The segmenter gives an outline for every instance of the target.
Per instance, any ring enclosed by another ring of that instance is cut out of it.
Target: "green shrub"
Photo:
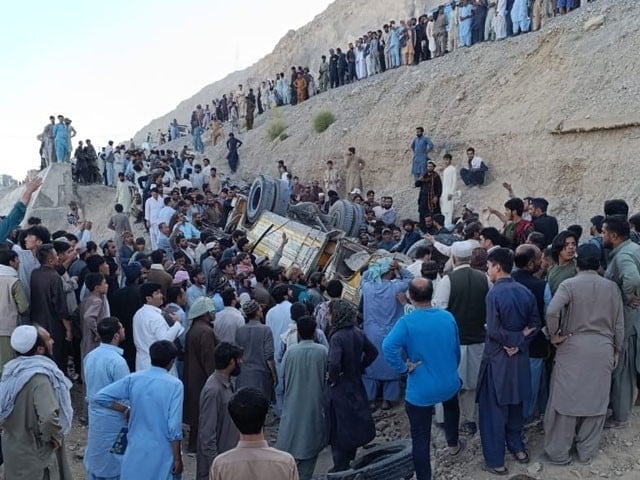
[[[272,141],[281,136],[287,127],[283,121],[279,119],[275,119],[268,125],[267,135],[270,141]]]
[[[313,127],[317,133],[321,133],[327,129],[331,124],[335,122],[335,117],[330,110],[322,110],[316,114],[313,119]]]

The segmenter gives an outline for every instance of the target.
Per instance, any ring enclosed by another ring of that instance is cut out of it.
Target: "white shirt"
[[[202,171],[202,173],[204,177],[204,183],[205,185],[209,184],[210,178],[211,169],[211,165],[207,165],[209,166],[203,166]],[[213,192],[216,193],[218,192]]]
[[[385,209],[381,206],[377,206],[373,208],[374,214],[378,220],[382,220],[384,224],[388,226],[388,225],[395,224],[396,218],[396,211],[394,206],[388,209]]]
[[[471,168],[474,169],[480,169],[482,164],[483,160],[482,158],[478,156],[474,156],[472,160],[471,161]]]
[[[287,331],[292,320],[290,315],[291,305],[292,305],[287,299],[271,308],[267,313],[266,318],[266,325],[271,329],[274,341],[274,352],[281,352],[282,340],[281,336]]]
[[[133,318],[133,338],[136,349],[136,371],[140,371],[145,370],[151,367],[151,362],[149,352],[150,346],[155,342],[161,340],[174,341],[184,330],[180,323],[176,322],[173,326],[169,327],[159,308],[151,305],[145,304],[136,313]],[[170,373],[175,374],[175,365]]]
[[[215,314],[214,327],[214,331],[216,336],[220,342],[228,342],[234,344],[236,343],[235,337],[237,329],[241,326],[245,325],[245,320],[243,315],[237,308],[229,306],[225,306],[222,311]]]
[[[438,281],[434,296],[433,295],[432,305],[438,308],[447,309],[450,297],[451,289],[450,277],[447,274]],[[453,268],[453,271],[458,270],[464,268],[471,268],[469,264],[463,264]],[[488,277],[487,278],[487,282],[490,288],[491,286]]]
[[[145,203],[145,220],[149,221],[150,224],[155,225],[159,224],[159,211],[164,207],[164,202],[160,195],[155,199],[152,196],[147,199]]]
[[[423,262],[422,260],[417,260],[406,268],[411,273],[412,273],[415,278],[419,278],[422,277],[421,270]],[[434,288],[435,290],[435,285]]]
[[[180,189],[184,187],[187,188],[191,188],[193,187],[192,182],[186,179],[182,179],[177,184]]]
[[[442,254],[448,257],[452,256],[451,255],[451,246],[442,243],[437,241],[435,241],[433,246],[437,250]],[[476,248],[481,246],[479,242],[477,240],[469,239],[470,242],[474,242],[475,244],[472,248]]]

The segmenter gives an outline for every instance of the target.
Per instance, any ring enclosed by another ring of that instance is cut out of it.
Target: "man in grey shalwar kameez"
[[[43,147],[43,156],[45,160],[47,167],[56,162],[55,151],[55,143],[53,130],[55,125],[55,117],[50,115],[50,123],[45,126],[42,134],[37,137],[42,141]]]
[[[639,362],[638,335],[640,327],[640,246],[630,241],[630,226],[625,217],[615,215],[606,218],[603,224],[603,244],[605,248],[612,248],[605,277],[613,281],[618,285],[624,306],[624,343],[618,364],[613,373],[610,402],[612,410],[612,418],[607,423],[607,427],[623,427],[627,425],[633,405],[635,388]]]
[[[73,415],[70,394],[71,383],[51,360],[53,340],[45,329],[28,325],[20,325],[11,334],[11,345],[18,357],[5,364],[0,389],[0,422],[2,426],[2,451],[4,455],[4,478],[11,480],[69,480],[73,479],[65,451],[64,436],[70,432]]]
[[[328,351],[327,347],[314,342],[316,323],[312,316],[304,316],[297,321],[297,329],[300,341],[286,350],[282,362],[283,367],[284,389],[283,409],[277,439],[276,448],[288,452],[295,458],[300,480],[310,480],[313,475],[318,455],[327,442],[325,415],[323,401]]]
[[[561,283],[547,309],[546,318],[552,342],[557,349],[550,387],[550,396],[544,419],[545,438],[544,443],[545,452],[551,462],[558,464],[567,464],[572,460],[569,453],[574,443],[580,462],[587,462],[597,453],[609,403],[609,387],[611,383],[611,374],[623,347],[624,333],[623,305],[615,283],[596,274],[600,264],[600,251],[596,245],[584,244],[578,248],[577,266],[579,271],[576,276]]]
[[[254,300],[249,300],[243,307],[243,312],[246,317],[246,324],[238,328],[236,332],[235,343],[244,350],[242,370],[236,381],[236,388],[252,387],[261,391],[267,399],[272,399],[274,394],[274,386],[277,378],[274,360],[274,347],[273,336],[270,328],[263,324],[263,315],[261,306]]]

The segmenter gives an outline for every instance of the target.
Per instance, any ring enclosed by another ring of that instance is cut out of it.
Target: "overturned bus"
[[[290,201],[291,193],[287,182],[261,174],[253,183],[247,197],[239,196],[226,224],[225,231],[229,233],[237,229],[245,230],[253,248],[253,253],[258,256],[273,258],[280,247],[283,233],[289,239],[283,250],[279,265],[287,268],[293,265],[299,266],[306,276],[317,271],[324,272],[327,279],[339,279],[343,284],[343,298],[358,305],[361,271],[371,261],[384,256],[390,256],[406,264],[412,261],[406,255],[379,250],[373,250],[361,244],[356,240],[360,227],[365,224],[365,212],[362,206],[347,200],[337,200],[325,214],[314,203],[304,202],[293,205]]]

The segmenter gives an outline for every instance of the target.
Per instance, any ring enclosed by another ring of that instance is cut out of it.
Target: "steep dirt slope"
[[[544,196],[551,202],[551,211],[565,224],[579,221],[585,225],[591,215],[601,212],[603,199],[620,196],[637,205],[638,196],[635,179],[640,171],[640,164],[634,161],[640,142],[639,126],[579,133],[551,133],[562,123],[566,130],[576,121],[598,129],[639,120],[640,104],[640,35],[640,3],[630,0],[607,1],[601,0],[564,17],[551,20],[542,31],[502,41],[459,50],[443,58],[379,75],[313,98],[299,106],[279,108],[259,117],[254,130],[242,135],[240,174],[250,181],[257,172],[275,172],[275,161],[282,160],[303,179],[320,178],[326,159],[339,159],[348,146],[353,145],[367,162],[365,184],[380,193],[394,194],[404,213],[414,215],[417,190],[411,188],[409,176],[411,153],[406,153],[416,125],[423,125],[436,145],[435,159],[450,151],[459,166],[466,161],[465,148],[471,144],[491,167],[485,187],[470,189],[462,188],[461,203],[468,202],[480,209],[490,204],[500,208],[506,196],[501,182],[510,181],[517,194]],[[314,131],[310,120],[320,109],[332,110],[338,120],[320,135]],[[288,139],[271,141],[265,136],[269,123],[280,118],[287,126]],[[206,154],[225,172],[225,147],[208,147]],[[594,31],[584,31],[585,21],[604,14],[604,25]]]
[[[336,0],[323,12],[306,25],[296,30],[290,30],[278,43],[272,52],[248,68],[230,74],[221,80],[206,86],[192,97],[180,103],[175,110],[152,121],[135,135],[136,141],[142,141],[148,132],[156,132],[158,128],[165,130],[172,119],[176,118],[182,123],[187,123],[194,106],[199,103],[204,104],[229,92],[237,89],[238,84],[243,84],[246,91],[250,87],[257,87],[258,83],[267,79],[274,79],[277,72],[288,72],[293,65],[309,66],[315,76],[323,54],[328,55],[329,48],[345,48],[350,41],[373,29],[381,29],[383,24],[394,18],[397,24],[400,20],[419,16],[432,7],[440,4],[442,0],[367,0],[367,2],[357,2],[353,0]]]

